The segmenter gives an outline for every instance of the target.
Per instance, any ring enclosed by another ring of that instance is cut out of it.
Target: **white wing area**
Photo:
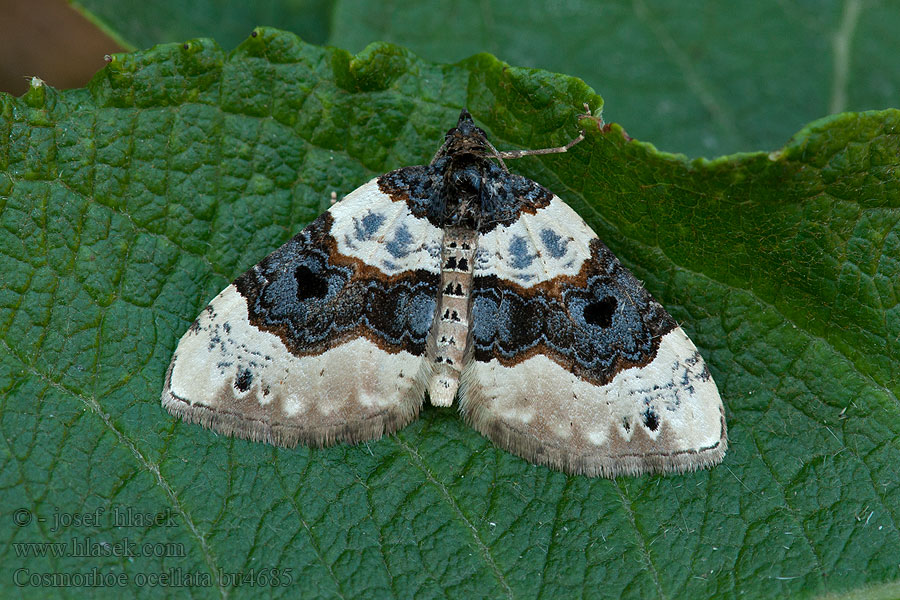
[[[232,285],[219,294],[180,341],[168,371],[161,403],[173,414],[223,433],[284,446],[293,446],[299,441],[314,445],[326,445],[338,440],[357,441],[376,438],[400,427],[415,418],[422,403],[426,373],[421,372],[426,365],[422,357],[403,352],[392,354],[385,352],[365,338],[358,338],[315,356],[297,357],[290,353],[278,337],[254,327],[248,320],[245,300]]]
[[[622,370],[605,386],[592,385],[542,354],[538,354],[512,367],[505,367],[496,360],[470,363],[461,380],[461,412],[473,426],[500,446],[529,460],[571,473],[608,476],[652,472],[692,470],[718,463],[724,455],[727,444],[723,407],[717,388],[692,342],[679,327],[664,336],[654,359],[648,365]]]
[[[574,275],[579,272],[585,260],[590,258],[589,244],[597,236],[575,211],[554,195],[550,203],[531,214],[524,212],[511,225],[499,226],[480,237],[475,260],[475,274],[479,276],[494,275],[526,288],[562,275]]]
[[[394,202],[378,188],[377,179],[373,179],[355,190],[328,210],[334,220],[332,234],[336,241],[338,252],[346,256],[357,258],[389,275],[420,269],[435,273],[440,273],[440,260],[443,231],[430,223],[427,219],[417,218],[411,213],[405,201]]]

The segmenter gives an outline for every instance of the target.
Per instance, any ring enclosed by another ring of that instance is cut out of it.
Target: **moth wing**
[[[405,202],[393,202],[373,179],[338,202],[301,232],[241,276],[215,297],[181,338],[166,375],[162,404],[173,414],[225,434],[287,446],[297,444],[326,445],[338,441],[356,442],[376,438],[400,428],[418,415],[431,365],[424,359],[427,337],[431,329],[439,284],[441,231],[425,220],[411,215]]]
[[[727,439],[722,401],[705,363],[691,340],[631,273],[622,266],[591,229],[570,207],[554,196],[547,206],[524,212],[510,225],[496,227],[481,235],[473,273],[470,352],[461,380],[460,409],[467,421],[496,444],[528,460],[570,473],[599,476],[690,470],[719,463],[725,454]]]

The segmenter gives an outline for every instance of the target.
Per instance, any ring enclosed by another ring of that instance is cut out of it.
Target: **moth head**
[[[469,112],[463,108],[456,126],[447,132],[443,149],[443,155],[472,154],[482,156],[490,153],[486,134],[483,130],[476,126]]]

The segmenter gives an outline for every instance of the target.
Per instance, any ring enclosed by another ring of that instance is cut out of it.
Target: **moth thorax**
[[[453,160],[443,178],[444,212],[444,226],[475,229],[480,221],[481,207],[481,201],[484,190],[484,178],[486,158],[472,155],[464,155]],[[445,234],[445,240],[449,239]]]
[[[428,385],[428,392],[431,403],[436,406],[450,406],[456,394],[465,356],[470,324],[470,305],[473,263],[477,241],[476,233],[470,228],[449,227],[444,232],[442,248],[441,290],[437,305],[435,324],[432,330],[433,339],[429,345],[428,359],[433,363],[433,373]]]

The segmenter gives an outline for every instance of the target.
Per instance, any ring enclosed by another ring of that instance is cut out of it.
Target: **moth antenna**
[[[505,172],[509,172],[503,160],[502,155],[506,153],[500,153],[486,137],[485,142],[488,146],[492,152],[494,156],[498,161]]]
[[[446,149],[449,143],[445,140],[444,142],[437,151],[433,157],[429,164],[434,164],[440,156],[444,155]]]
[[[585,139],[585,131],[580,129],[578,136],[565,145],[557,147],[540,149],[498,152],[494,149],[498,159],[502,162],[501,158],[513,159],[520,158],[525,156],[550,154],[567,152],[571,148]],[[599,129],[602,124],[602,117],[594,117],[588,104],[584,103],[585,114],[578,115],[579,118],[590,118],[596,121]]]
[[[565,145],[557,147],[540,149],[511,151],[497,152],[497,158],[502,160],[502,158],[510,159],[514,159],[532,155],[541,155],[559,153],[564,153],[586,138],[582,129],[578,136]]]

